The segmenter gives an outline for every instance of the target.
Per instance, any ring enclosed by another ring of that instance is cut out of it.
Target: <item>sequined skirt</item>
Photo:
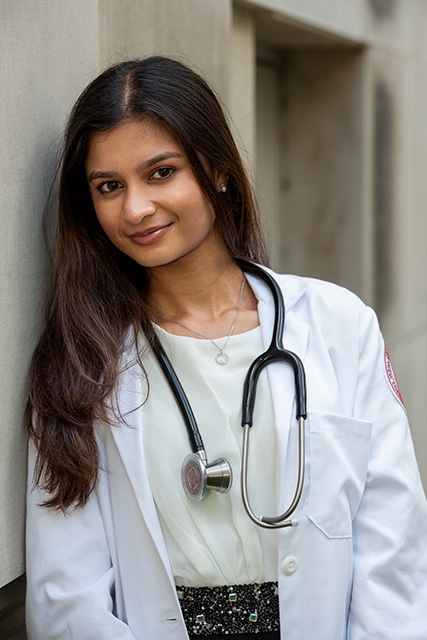
[[[262,632],[258,633],[255,640],[280,640],[280,631],[273,631],[264,633]],[[248,634],[231,634],[228,636],[229,640],[248,640]],[[223,635],[210,635],[208,636],[203,636],[204,640],[223,640]],[[193,635],[189,635],[190,640],[198,640],[200,636]]]
[[[177,593],[187,630],[190,636],[216,636],[238,634],[244,635],[276,632],[280,630],[278,588],[276,582],[267,582],[259,584],[253,584],[200,588],[177,586]]]

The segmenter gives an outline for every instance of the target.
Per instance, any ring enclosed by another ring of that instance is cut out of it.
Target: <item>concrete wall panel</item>
[[[287,21],[302,24],[307,28],[325,32],[329,34],[335,34],[339,37],[356,41],[361,41],[364,36],[365,28],[366,0],[255,0],[238,0],[239,4],[259,10],[260,8],[276,13]],[[384,0],[388,2],[393,0]]]
[[[388,252],[383,265],[377,264],[376,302],[384,330],[390,340],[402,340],[403,335],[418,332],[418,327],[427,322],[427,259],[425,249],[427,245],[427,225],[425,213],[427,209],[427,192],[424,178],[427,168],[427,131],[425,127],[425,114],[427,106],[427,67],[416,65],[406,59],[377,51],[371,53],[373,93],[376,98],[376,129],[384,129],[384,134],[374,134],[374,155],[378,156],[374,170],[374,220],[388,209],[388,220],[378,227],[379,237],[375,240],[377,254]],[[384,192],[383,196],[375,198],[375,190]]]
[[[154,53],[174,56],[201,69],[224,99],[228,100],[229,71],[231,20],[231,0],[217,0],[210,2],[203,0],[161,0],[147,0],[143,2],[136,0],[100,0],[101,58],[104,67],[122,59],[146,56]]]
[[[284,136],[285,126],[283,114],[283,74],[282,67],[277,61],[260,57],[257,66],[257,85],[256,100],[257,116],[256,139],[256,189],[261,218],[272,265],[276,270],[284,272],[289,270],[288,257],[289,236],[286,194],[286,143]]]
[[[230,110],[232,121],[233,133],[238,144],[242,155],[251,174],[255,175],[255,135],[256,125],[255,121],[256,79],[256,39],[254,18],[252,12],[237,7],[233,13],[233,25],[231,47],[231,70],[230,95]]]
[[[400,55],[414,54],[421,55],[426,53],[425,36],[425,20],[427,16],[425,0],[366,0],[366,37],[371,46],[394,51]]]
[[[407,410],[419,466],[425,489],[427,489],[427,430],[425,426],[425,418],[427,411],[427,403],[425,390],[427,389],[427,370],[426,366],[427,348],[427,325],[425,325],[418,335],[413,335],[411,340],[394,345],[392,356],[393,366],[403,399]]]
[[[427,68],[423,61],[398,54],[394,48],[370,51],[372,67],[372,92],[377,101],[374,130],[383,129],[383,135],[373,135],[374,156],[373,195],[373,222],[377,229],[374,250],[376,261],[374,305],[379,314],[382,328],[407,407],[422,475],[427,487],[427,449],[425,419],[427,412],[426,379],[427,341],[427,253],[427,189],[425,177],[427,173],[427,130],[425,126],[425,115],[427,108]],[[378,225],[378,219],[382,216],[384,222]],[[376,198],[375,193],[383,193],[382,197]]]
[[[361,260],[362,225],[362,57],[358,52],[338,52],[292,53],[286,57],[285,96],[286,206],[288,220],[286,269],[299,274],[330,280],[348,287],[361,295],[363,291]]]
[[[0,321],[2,328],[0,339],[0,561],[0,587],[23,572],[23,545],[25,470],[25,438],[22,421],[28,363],[40,330],[45,275],[44,270],[44,250],[41,231],[41,218],[48,186],[52,178],[57,139],[70,106],[97,65],[97,3],[93,0],[75,0],[68,2],[66,13],[63,4],[52,0],[28,2],[18,0],[0,4],[0,24],[3,28],[0,43],[0,84],[3,88],[0,124],[0,212],[2,223],[2,250],[0,254]]]

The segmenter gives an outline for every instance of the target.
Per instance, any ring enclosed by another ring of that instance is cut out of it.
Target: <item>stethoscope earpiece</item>
[[[227,493],[232,486],[233,476],[230,463],[224,458],[218,458],[208,465],[204,452],[200,451],[196,453],[189,454],[184,460],[181,471],[181,479],[185,494],[192,501],[197,502],[201,501],[205,494],[207,489],[212,489],[222,493]]]

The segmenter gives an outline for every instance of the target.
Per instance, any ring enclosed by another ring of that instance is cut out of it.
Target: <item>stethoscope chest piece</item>
[[[230,463],[224,458],[218,458],[208,465],[206,459],[202,454],[203,452],[189,454],[184,460],[181,471],[181,479],[185,494],[192,501],[197,502],[201,501],[205,494],[207,489],[212,489],[222,493],[227,493],[231,488],[233,477]]]

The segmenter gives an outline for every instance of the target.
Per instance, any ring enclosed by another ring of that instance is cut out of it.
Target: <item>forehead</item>
[[[106,131],[100,131],[93,134],[89,140],[88,151],[85,164],[87,168],[93,165],[102,164],[125,158],[130,160],[135,157],[140,160],[148,158],[162,151],[178,151],[184,155],[182,148],[167,126],[147,117],[142,118],[126,120],[115,127]]]

